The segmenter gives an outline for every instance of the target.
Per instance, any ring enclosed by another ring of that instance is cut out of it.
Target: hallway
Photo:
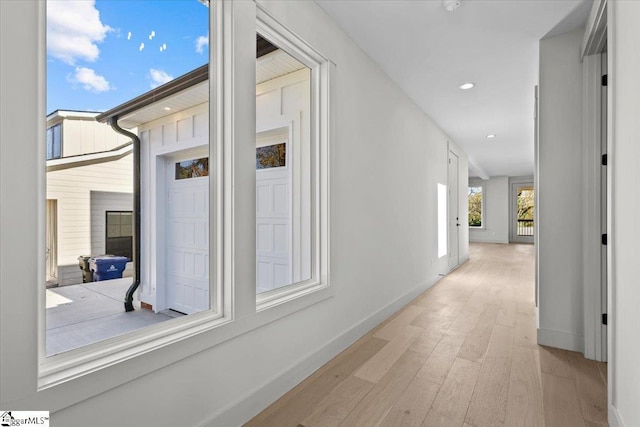
[[[460,426],[468,427],[505,426],[591,427],[607,425],[606,364],[586,360],[578,353],[538,346],[536,340],[534,289],[534,254],[532,245],[472,244],[470,248],[470,260],[352,345],[246,424],[251,427],[374,426]]]

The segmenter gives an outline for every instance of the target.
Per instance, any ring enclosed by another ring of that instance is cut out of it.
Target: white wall
[[[640,122],[637,117],[640,112],[640,84],[638,77],[640,70],[640,26],[640,2],[628,1],[610,1],[608,5],[609,75],[609,156],[612,202],[609,229],[611,237],[610,253],[613,257],[609,278],[609,375],[610,395],[609,420],[611,426],[640,426],[640,344],[640,288],[638,281],[640,274],[640,224],[638,220],[640,201],[637,188],[640,181],[640,169],[637,164],[640,157]]]
[[[106,151],[127,143],[130,140],[125,136],[117,133],[107,124],[96,122],[94,118],[86,119],[77,119],[65,118],[62,123],[62,153],[64,157]]]
[[[1,327],[3,341],[12,344],[0,347],[1,406],[53,410],[52,425],[77,426],[112,426],[114,409],[120,425],[194,425],[229,426],[241,424],[423,289],[433,284],[437,277],[437,183],[447,183],[447,136],[312,2],[270,2],[263,2],[272,14],[335,63],[335,139],[331,141],[331,285],[335,290],[334,297],[213,347],[207,347],[206,335],[200,334],[39,392],[36,388],[37,342],[38,326],[36,304],[17,305],[14,301],[36,301],[37,292],[31,284],[44,275],[43,264],[37,270],[32,267],[34,253],[44,253],[42,226],[34,226],[43,217],[44,194],[37,174],[25,176],[22,187],[32,191],[17,191],[6,183],[22,169],[37,170],[43,159],[41,142],[44,135],[44,108],[38,106],[42,88],[36,84],[44,59],[32,53],[38,51],[38,5],[34,2],[0,2],[0,72],[1,79],[0,174],[2,237],[0,243]],[[253,111],[238,109],[235,120],[251,129],[255,120]],[[246,49],[245,55],[255,55],[255,36],[250,33],[237,49]],[[233,2],[237,20],[250,13],[251,2]],[[466,157],[461,153],[461,192],[466,200]],[[253,22],[237,22],[235,28],[255,28]],[[251,101],[251,91],[234,101]],[[98,385],[106,390],[99,394],[91,393]],[[125,374],[128,382],[113,382]],[[468,256],[465,245],[461,245],[461,255]],[[7,242],[20,238],[18,247]],[[255,206],[248,200],[246,210]]]
[[[483,219],[482,227],[469,227],[469,241],[474,242],[501,243],[509,243],[509,177],[492,177],[486,180],[476,178],[469,180],[469,187],[482,185],[483,189],[482,199]]]
[[[539,316],[538,343],[578,351],[583,351],[582,229],[582,108],[582,64],[580,58],[580,50],[584,28],[574,32],[540,40],[539,100],[540,104],[537,170],[538,189],[537,200],[538,206],[537,231],[538,235],[537,260],[539,267],[538,283],[539,287]]]

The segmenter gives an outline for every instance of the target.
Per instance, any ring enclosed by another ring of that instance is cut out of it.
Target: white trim
[[[584,337],[581,335],[560,331],[538,328],[537,331],[537,342],[538,344],[582,353],[584,349]]]
[[[248,114],[247,106],[256,99],[246,87],[247,81],[255,81],[255,70],[248,65],[255,62],[255,50],[235,48],[236,42],[246,48],[255,42],[254,36],[245,30],[255,24],[255,4],[251,2],[220,1],[212,3],[211,35],[213,39],[211,55],[222,59],[209,61],[218,66],[210,68],[211,81],[217,82],[210,106],[212,141],[223,142],[210,144],[210,154],[221,161],[220,165],[210,163],[210,175],[219,180],[220,190],[210,198],[212,221],[223,233],[212,248],[212,266],[216,263],[223,266],[212,271],[210,279],[218,281],[216,307],[222,307],[218,314],[211,310],[172,320],[51,357],[45,358],[45,325],[44,288],[32,291],[38,294],[38,346],[38,369],[26,370],[19,385],[24,389],[13,392],[10,402],[16,407],[31,405],[46,407],[53,412],[85,400],[298,311],[333,296],[334,290],[328,285],[257,313],[255,304],[255,285],[252,293],[247,284],[250,275],[255,279],[255,270],[249,266],[256,263],[254,257],[238,260],[234,252],[244,253],[251,242],[246,237],[246,227],[235,230],[235,219],[244,220],[248,212],[243,201],[235,201],[235,191],[242,195],[248,181],[238,179],[239,174],[247,171],[221,165],[234,165],[236,157],[246,156],[248,149],[255,157],[255,148],[233,143],[234,139],[255,135],[255,128],[243,126]],[[319,259],[314,272],[322,284],[329,284],[329,144],[333,130],[330,126],[335,113],[333,76],[335,65],[327,60],[319,64],[319,71],[311,81],[317,95],[314,101],[323,107],[312,110],[319,125],[312,129],[317,138],[316,155],[319,160],[317,175],[321,185],[314,202],[320,217],[315,230],[317,238],[314,243]],[[33,194],[34,204],[38,204],[38,247],[44,252],[44,196],[44,171],[41,167],[38,191]],[[37,3],[39,52],[44,58],[45,11],[44,3]],[[44,107],[44,61],[40,61],[41,69],[38,73],[38,106]],[[44,165],[44,138],[38,138],[38,157],[32,162]],[[44,257],[32,274],[44,278]],[[39,132],[44,135],[44,114]],[[242,120],[235,120],[234,114],[240,115]],[[255,249],[255,232],[252,244]],[[311,56],[318,57],[314,50]]]
[[[584,216],[583,229],[583,251],[584,305],[583,316],[585,340],[584,349],[584,357],[599,361],[606,361],[606,351],[601,322],[602,308],[602,246],[600,241],[601,227],[601,118],[601,55],[588,55],[583,58],[583,82],[584,86],[583,129],[584,138],[583,163],[584,168],[583,175],[583,212]]]
[[[330,103],[332,102],[330,81],[333,65],[323,56],[272,17],[264,8],[257,4],[256,13],[256,27],[259,34],[311,69],[310,88],[311,92],[310,103],[310,110],[311,192],[311,279],[265,293],[256,296],[256,310],[260,311],[272,308],[324,289],[332,295],[333,291],[329,285],[329,248],[330,242],[329,223],[329,156],[331,128],[329,124],[332,109]]]
[[[539,223],[537,219],[537,211],[536,207],[538,199],[536,188],[536,183],[533,177],[509,177],[509,243],[526,243],[528,244],[535,243],[535,237],[538,233],[537,227]],[[519,184],[531,184],[534,189],[534,236],[530,239],[526,236],[517,236],[517,224],[516,217],[517,213],[516,194],[515,187]]]
[[[45,344],[45,321],[46,313],[44,307],[39,307],[39,368],[38,391],[44,390],[144,354],[159,348],[202,333],[228,323],[232,319],[231,304],[221,310],[222,301],[219,297],[214,299],[214,293],[220,295],[224,286],[226,295],[230,296],[231,281],[225,281],[223,287],[220,280],[232,256],[221,259],[224,252],[214,247],[214,254],[210,258],[210,271],[217,272],[211,293],[211,310],[145,328],[137,331],[54,356],[46,357]],[[212,186],[213,199],[219,199],[221,193],[228,194],[234,189],[223,176],[222,146],[231,147],[233,142],[225,131],[232,109],[222,108],[222,103],[228,101],[233,70],[221,72],[220,68],[227,63],[217,57],[231,57],[233,35],[228,32],[232,18],[232,3],[216,2],[210,10],[210,25],[214,41],[210,56],[211,63],[221,64],[209,71],[222,78],[209,80],[220,82],[212,94],[210,102],[210,139],[210,154],[215,154],[216,164],[213,166],[217,185]],[[232,239],[233,234],[223,232],[229,229],[232,215],[225,217],[229,222],[224,224],[219,220],[223,215],[216,210],[222,208],[221,204],[212,202],[210,213],[214,227],[210,227],[211,236],[217,233],[225,242]],[[44,288],[39,290],[41,305],[44,298]],[[86,398],[92,396],[88,389]],[[103,390],[97,387],[96,394]],[[44,224],[41,213],[40,224]]]
[[[595,0],[593,2],[591,11],[586,24],[586,30],[583,39],[581,51],[581,55],[582,57],[599,53],[606,47],[607,39],[607,0]]]
[[[470,233],[470,242],[471,240],[471,231],[476,230],[485,230],[486,226],[485,217],[485,199],[486,195],[485,190],[485,186],[483,180],[473,178],[469,179],[468,188],[474,188],[481,187],[481,226],[476,226],[468,225],[469,229]],[[469,223],[469,213],[467,209],[467,216],[466,220],[467,224]],[[468,190],[467,191],[467,198],[469,197]]]
[[[242,425],[310,375],[325,363],[347,348],[373,328],[395,313],[438,282],[442,276],[436,275],[415,287],[342,333],[318,349],[311,352],[295,365],[273,377],[269,382],[257,386],[237,400],[197,425],[203,427]]]
[[[46,118],[47,122],[48,122],[54,119],[61,118],[86,119],[95,119],[95,117],[101,113],[97,112],[82,111],[64,110],[57,110],[49,114]],[[46,126],[49,127],[49,124]]]
[[[608,412],[608,419],[609,427],[625,427],[627,426],[623,421],[616,407],[612,405],[609,405]]]
[[[616,381],[617,372],[615,352],[617,336],[616,326],[617,322],[616,299],[617,295],[616,270],[617,263],[614,237],[616,232],[616,227],[613,220],[616,205],[615,176],[612,169],[615,164],[615,140],[616,136],[615,127],[615,114],[614,107],[617,96],[617,88],[616,69],[613,64],[617,61],[617,48],[616,31],[612,31],[608,36],[607,63],[608,81],[607,118],[607,151],[609,167],[607,169],[607,230],[612,238],[607,247],[607,261],[608,265],[607,274],[608,289],[607,296],[608,325],[607,348],[608,359],[607,368],[607,380],[609,421],[619,422],[620,427],[625,425],[616,408],[616,396],[614,392],[617,386]],[[611,7],[607,14],[607,28],[615,28],[618,3],[612,2]]]
[[[126,155],[132,151],[133,146],[130,142],[114,150],[92,153],[46,160],[46,164],[47,170],[62,167],[60,166],[72,165],[68,167],[80,166],[80,164],[90,162],[94,163],[100,160],[105,160]],[[78,163],[78,166],[73,164]]]

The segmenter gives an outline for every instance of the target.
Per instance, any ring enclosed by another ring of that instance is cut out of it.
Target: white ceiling
[[[489,176],[511,176],[532,175],[534,164],[534,90],[538,77],[538,41],[552,30],[556,34],[577,28],[585,21],[590,9],[591,0],[464,0],[455,12],[446,12],[442,0],[380,0],[376,1],[342,0],[315,0],[370,57],[460,146],[467,152],[473,164]],[[462,92],[457,86],[468,81],[476,82],[476,88]],[[486,139],[487,134],[497,134],[495,139]],[[479,175],[472,169],[471,176]]]

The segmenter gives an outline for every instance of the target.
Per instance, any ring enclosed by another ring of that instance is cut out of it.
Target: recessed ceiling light
[[[169,107],[164,107],[164,110],[169,111],[172,109]]]
[[[443,0],[443,6],[447,11],[452,12],[458,8],[461,4],[461,0]]]
[[[471,82],[467,82],[465,83],[460,85],[459,88],[463,90],[467,90],[472,88],[476,85],[475,84]]]
[[[496,135],[494,134],[490,134],[486,136],[486,138],[491,139],[496,137]]]

